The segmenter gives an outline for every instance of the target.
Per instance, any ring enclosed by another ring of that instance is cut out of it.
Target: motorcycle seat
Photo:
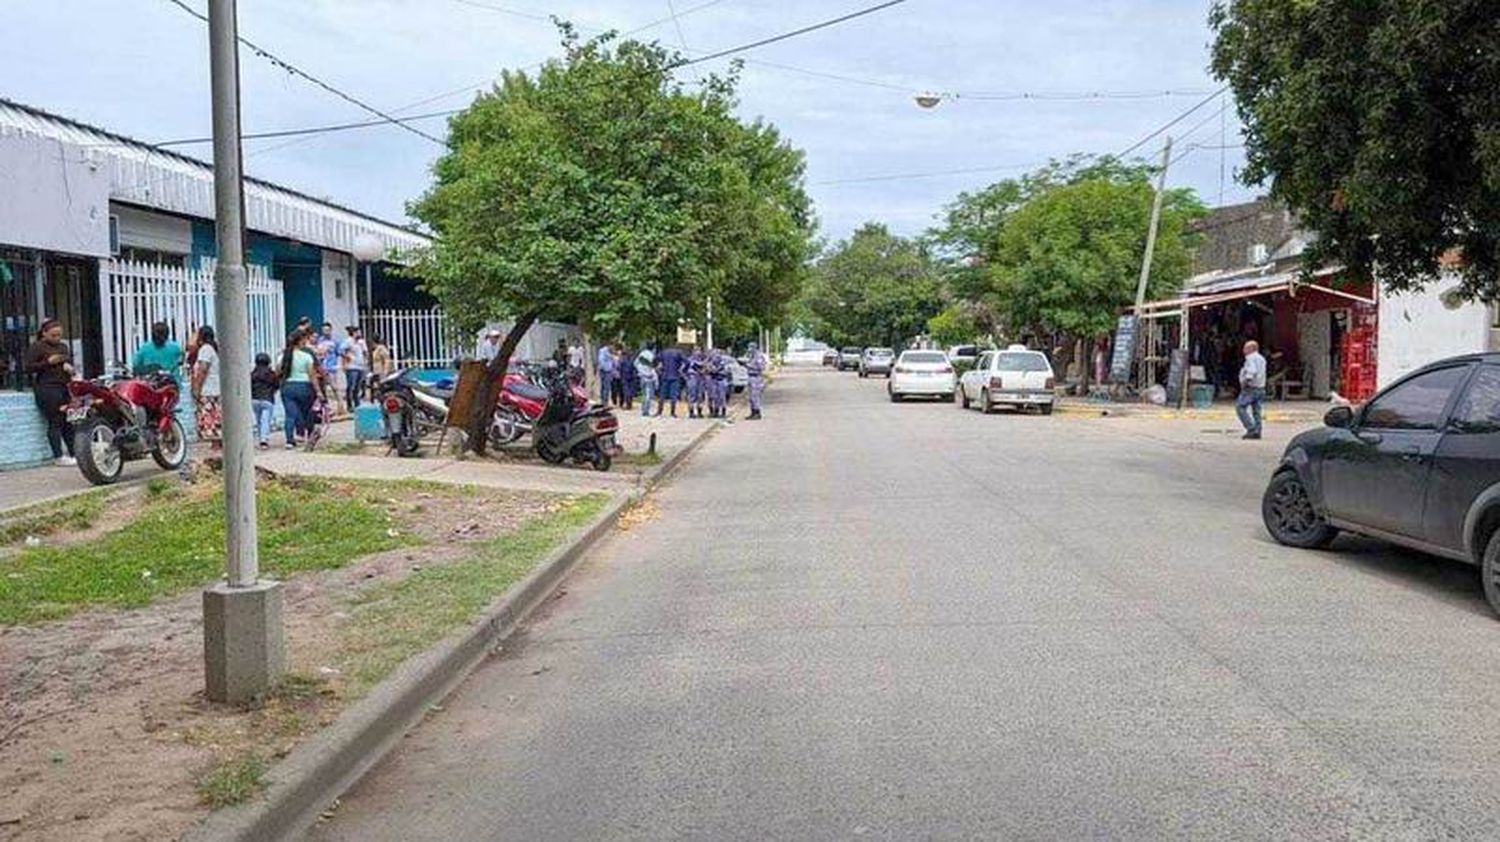
[[[545,401],[549,395],[548,390],[542,387],[526,382],[515,382],[505,386],[506,389],[519,397],[525,398],[530,400]]]
[[[454,392],[453,388],[442,388],[434,385],[419,383],[411,383],[412,390],[437,398],[446,402],[451,400]]]

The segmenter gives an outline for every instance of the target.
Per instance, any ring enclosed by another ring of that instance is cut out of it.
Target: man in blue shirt
[[[665,404],[670,403],[670,415],[677,418],[677,403],[679,399],[686,367],[686,356],[678,346],[668,346],[660,352],[657,361],[659,366],[660,398],[655,415],[661,415]]]
[[[1243,347],[1244,361],[1239,377],[1240,392],[1236,402],[1236,410],[1240,420],[1246,431],[1242,438],[1250,440],[1260,439],[1262,432],[1262,405],[1265,399],[1267,364],[1265,358],[1259,352],[1258,343],[1252,340],[1246,342]]]
[[[139,347],[133,356],[131,364],[131,376],[142,377],[157,371],[170,375],[181,385],[180,368],[184,355],[181,347],[175,342],[170,340],[170,327],[164,322],[157,322],[151,325],[151,341]]]
[[[609,344],[603,342],[599,347],[596,358],[600,385],[600,403],[608,407],[611,403],[611,393],[616,371],[616,358]]]
[[[339,344],[333,334],[333,325],[324,321],[316,345],[316,352],[323,375],[323,381],[326,393],[325,398],[332,409],[338,403],[339,391],[335,385],[341,381],[338,375],[340,360]]]

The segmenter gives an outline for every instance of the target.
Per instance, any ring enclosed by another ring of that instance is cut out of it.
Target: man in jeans
[[[347,338],[342,344],[340,357],[343,363],[345,374],[345,402],[350,412],[361,405],[368,362],[368,349],[359,327],[353,325],[345,327]]]
[[[1240,392],[1236,404],[1236,410],[1240,420],[1246,431],[1242,438],[1249,440],[1261,439],[1262,430],[1262,405],[1265,399],[1265,391],[1267,376],[1267,361],[1259,352],[1258,343],[1252,340],[1245,343],[1243,347],[1244,362],[1239,375]]]

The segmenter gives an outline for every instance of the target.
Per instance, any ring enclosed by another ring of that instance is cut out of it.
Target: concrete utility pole
[[[710,350],[714,348],[713,325],[713,307],[711,295],[707,300],[706,311],[706,349]]]
[[[285,655],[282,622],[282,585],[259,579],[252,418],[249,390],[250,348],[243,235],[244,214],[239,113],[239,80],[236,0],[209,0],[209,28],[216,226],[215,313],[218,328],[223,447],[227,579],[203,592],[206,690],[209,700],[241,704],[264,694],[284,671]]]
[[[1136,342],[1144,348],[1143,360],[1141,374],[1154,381],[1154,366],[1148,366],[1144,361],[1150,357],[1155,334],[1154,329],[1146,333],[1145,343],[1140,340],[1143,335],[1140,322],[1147,289],[1151,265],[1153,260],[1165,190],[1165,184],[1171,158],[1172,138],[1167,135],[1163,151],[1161,167],[1151,213],[1147,240],[1136,295],[1134,313],[1136,323],[1135,328]]]

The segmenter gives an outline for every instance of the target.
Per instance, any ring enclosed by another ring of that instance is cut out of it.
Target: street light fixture
[[[943,99],[942,95],[932,92],[925,92],[915,96],[914,99],[917,105],[922,108],[928,110],[932,109],[941,103]]]
[[[373,263],[383,257],[386,250],[382,241],[373,234],[366,232],[356,236],[351,245],[351,251],[355,259],[364,264],[364,301],[366,309],[372,309],[372,296],[371,267]]]

